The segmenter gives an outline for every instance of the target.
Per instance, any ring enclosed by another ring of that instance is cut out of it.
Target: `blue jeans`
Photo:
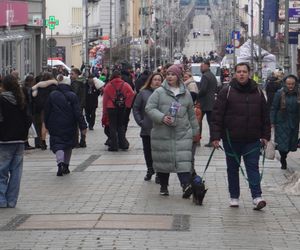
[[[0,207],[15,207],[16,205],[19,193],[21,179],[23,166],[23,162],[24,144],[20,143],[13,143],[11,144],[0,144]]]
[[[229,189],[230,197],[233,198],[239,198],[240,194],[239,175],[239,166],[241,162],[241,156],[244,155],[243,158],[249,182],[249,187],[251,191],[252,198],[254,199],[261,196],[262,193],[260,183],[259,163],[260,151],[259,149],[261,145],[259,140],[253,143],[239,143],[231,142],[232,148],[230,147],[228,142],[224,141],[223,140],[223,144],[226,154],[227,169]],[[233,154],[232,149],[238,157],[239,163],[237,161],[233,156],[230,156],[226,153]],[[253,153],[246,154],[255,148],[258,148]]]

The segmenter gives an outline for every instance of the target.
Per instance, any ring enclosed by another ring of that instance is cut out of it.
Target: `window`
[[[72,8],[72,25],[74,28],[78,27],[82,27],[82,21],[83,17],[82,8]]]

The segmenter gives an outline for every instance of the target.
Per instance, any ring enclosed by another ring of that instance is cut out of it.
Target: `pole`
[[[258,56],[258,71],[259,81],[261,81],[262,77],[262,0],[259,0],[259,5],[258,3],[259,11],[259,39]]]
[[[289,74],[290,67],[289,56],[289,0],[285,0],[285,30],[284,34],[285,39],[284,44],[284,68],[286,76],[288,74]]]
[[[236,65],[236,49],[235,42],[236,38],[235,40],[236,24],[236,0],[233,0],[233,64]]]
[[[157,31],[156,27],[157,29],[157,24],[156,19],[157,21],[156,10],[156,0],[154,3],[155,16],[154,19],[154,35],[155,33],[154,40],[155,40],[154,43],[154,68],[156,71],[157,67]]]
[[[112,68],[112,0],[110,0],[110,26],[109,24],[110,36],[109,34],[110,38],[110,46],[109,61],[109,70],[111,74]]]
[[[140,14],[141,20],[141,63],[140,67],[142,72],[144,68],[144,50],[143,52],[144,38],[143,34],[144,28],[144,19],[143,21],[144,17],[144,0],[141,0],[141,16]]]
[[[87,79],[89,75],[89,67],[90,69],[89,60],[89,41],[88,18],[89,15],[88,10],[88,0],[85,0],[85,75]]]
[[[127,1],[126,0],[124,4],[125,4],[124,8],[125,14],[125,58],[126,62],[128,58],[128,53],[127,48],[128,50],[127,41],[127,31],[128,33],[127,28],[127,19],[128,15],[127,10]]]
[[[51,42],[50,46],[48,47],[50,47],[50,51],[51,63],[51,70],[53,67],[53,55],[52,57],[53,49],[52,51],[53,47],[53,46],[52,42]],[[53,31],[51,28],[51,36],[50,34],[51,40],[52,41],[53,35]]]
[[[42,43],[42,70],[45,71],[47,70],[47,54],[46,37],[46,0],[43,0],[42,3],[42,23],[43,21],[42,34],[43,38]]]
[[[251,16],[250,14],[251,22],[251,69],[253,72],[254,68],[254,29],[253,25],[254,27],[254,22],[253,20],[254,16],[253,11],[254,3],[253,5],[253,0],[251,0]]]
[[[151,66],[150,57],[150,52],[151,46],[150,42],[151,44],[150,39],[151,39],[150,32],[151,25],[150,24],[150,7],[148,3],[147,6],[147,22],[146,22],[148,26],[147,32],[148,40],[147,48],[148,50],[148,59],[147,61],[148,69],[149,71]]]

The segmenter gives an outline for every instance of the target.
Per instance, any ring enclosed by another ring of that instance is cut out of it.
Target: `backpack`
[[[125,108],[125,102],[126,98],[122,91],[124,84],[124,82],[122,82],[122,84],[120,88],[118,90],[112,82],[111,84],[115,90],[115,94],[114,98],[111,98],[114,104],[115,108]]]

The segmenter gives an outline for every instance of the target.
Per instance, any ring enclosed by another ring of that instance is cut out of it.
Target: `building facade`
[[[0,0],[0,74],[3,75],[9,74],[13,70],[17,70],[22,80],[26,74],[31,73],[38,74],[41,70],[41,29],[42,23],[41,19],[42,5],[42,0],[28,1],[18,1]]]

